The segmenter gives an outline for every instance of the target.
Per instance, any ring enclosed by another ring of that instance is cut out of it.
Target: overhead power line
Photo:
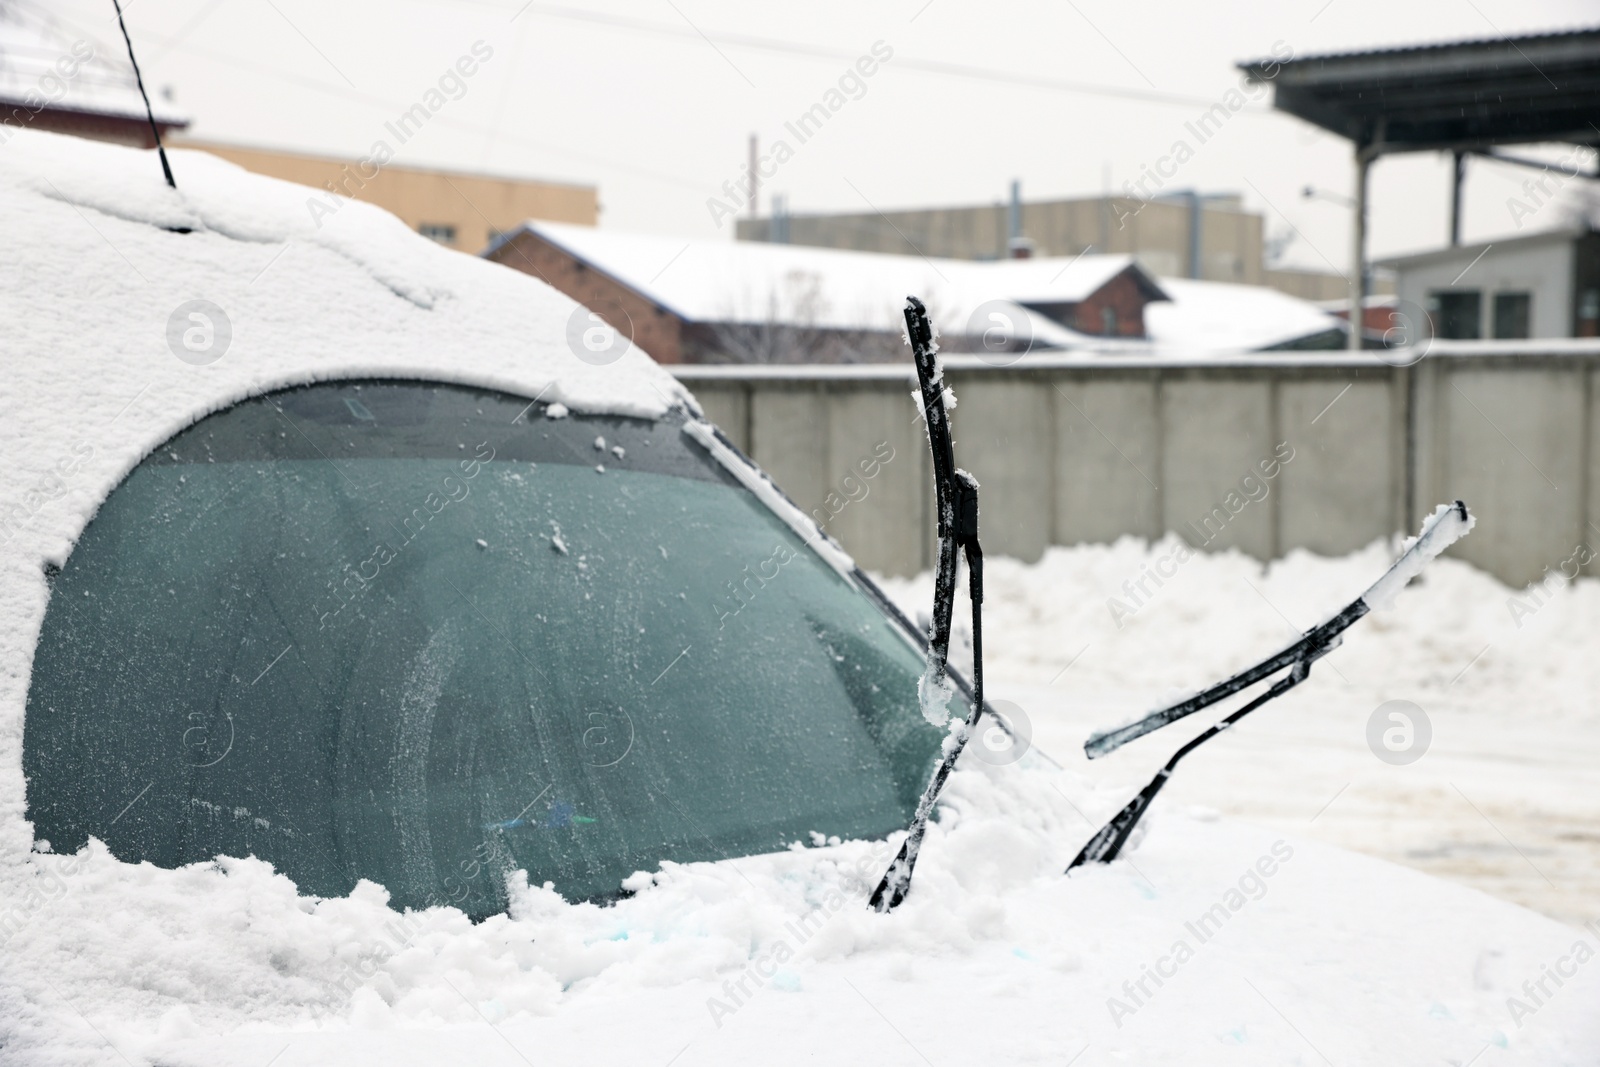
[[[855,62],[860,52],[752,35],[708,31],[603,12],[535,2],[505,5],[484,0],[427,0],[454,6],[459,4],[508,12],[515,18],[527,13],[700,42],[709,41],[734,47]],[[896,54],[892,62],[895,68],[1048,91],[1101,96],[1160,105],[1210,108],[1217,99],[1053,78],[942,61],[921,59]],[[1268,109],[1245,109],[1260,114],[1272,114]]]
[[[403,112],[415,104],[416,100],[402,101],[365,92],[315,78],[286,72],[256,61],[174,38],[146,32],[142,37],[169,48],[228,65],[232,69],[249,70],[265,77],[320,93],[353,101],[384,110],[392,116]],[[672,185],[705,193],[709,187],[705,181],[642,167],[630,162],[573,150],[569,147],[502,132],[481,124],[468,122],[446,115],[438,115],[430,124],[494,137],[499,140]],[[69,19],[61,18],[62,23],[87,36],[90,31]]]

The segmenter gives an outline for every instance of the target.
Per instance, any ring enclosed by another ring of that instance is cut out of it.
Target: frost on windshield
[[[173,866],[229,855],[265,858],[314,895],[345,894],[363,877],[387,886],[396,905],[455,904],[477,916],[505,907],[505,877],[520,868],[573,899],[614,896],[634,870],[776,850],[814,830],[845,838],[880,837],[904,825],[941,742],[915,703],[919,655],[883,612],[675,425],[617,418],[516,419],[527,400],[444,386],[341,382],[258,398],[200,422],[151,456],[109,498],[56,578],[38,652],[23,741],[30,818],[60,852],[100,837],[120,859]]]

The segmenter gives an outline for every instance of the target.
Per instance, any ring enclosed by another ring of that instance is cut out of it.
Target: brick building
[[[48,8],[0,3],[0,145],[10,138],[6,127],[24,127],[145,148],[154,148],[151,117],[164,136],[188,125],[188,116],[157,94],[153,95],[148,115],[131,67],[121,47],[112,50],[77,34],[57,21]]]
[[[1145,341],[1145,308],[1168,297],[1130,256],[1084,256],[1073,259],[1026,259],[986,263],[723,241],[690,241],[531,221],[490,248],[487,258],[538,277],[594,310],[662,363],[744,362],[883,362],[904,358],[900,312],[906,294],[918,293],[940,322],[945,352],[1015,351],[1075,348],[1098,337],[1109,343]]]
[[[1338,347],[1337,322],[1315,306],[1264,287],[1153,277],[1129,254],[977,261],[870,253],[740,241],[694,241],[530,221],[490,246],[486,258],[539,277],[589,308],[662,363],[859,363],[904,360],[901,312],[906,294],[919,295],[939,325],[943,351],[1012,358],[1023,352],[1086,351],[1127,354],[1176,347],[1189,351],[1252,350],[1275,347]]]

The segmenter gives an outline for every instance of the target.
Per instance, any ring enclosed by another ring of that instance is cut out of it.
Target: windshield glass
[[[397,907],[450,903],[478,917],[506,907],[505,874],[519,868],[571,898],[606,898],[634,870],[776,850],[810,833],[878,838],[906,824],[942,741],[915,706],[920,658],[897,625],[682,432],[682,421],[566,416],[512,396],[430,383],[367,382],[317,385],[250,400],[199,422],[150,456],[110,495],[57,575],[36,656],[23,740],[29,809],[37,835],[62,852],[99,837],[119,858],[170,867],[230,855],[267,859],[310,894],[343,895],[362,877],[387,886]]]

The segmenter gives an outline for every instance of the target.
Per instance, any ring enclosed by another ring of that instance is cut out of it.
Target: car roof
[[[376,207],[253,174],[202,152],[171,153],[178,189],[167,188],[155,153],[22,128],[0,127],[0,231],[6,238],[7,284],[0,288],[0,364],[6,376],[0,406],[0,612],[0,837],[22,835],[21,728],[32,652],[48,595],[43,570],[61,563],[104,498],[138,462],[179,430],[250,395],[318,380],[380,377],[440,380],[502,390],[592,413],[657,418],[675,407],[699,411],[688,392],[636,347],[604,366],[581,361],[567,342],[569,321],[585,313],[576,303],[533,277],[435,245]],[[168,330],[190,328],[185,307],[195,300],[216,305],[231,336],[219,359],[199,366],[177,357]]]
[[[583,314],[575,302],[533,277],[440,247],[374,206],[254,174],[199,151],[171,152],[178,189],[167,188],[154,153],[27,129],[9,129],[0,162],[0,231],[6,232],[9,283],[0,294],[0,360],[19,380],[6,399],[9,432],[0,436],[0,460],[11,466],[100,422],[116,418],[117,439],[105,445],[120,452],[130,432],[147,449],[207,412],[266,389],[333,377],[436,378],[542,397],[579,411],[657,417],[676,404],[693,405],[689,394],[637,347],[605,366],[583,361],[568,343],[569,318]],[[168,321],[183,304],[208,300],[225,314],[233,335],[226,353],[210,365],[192,366],[173,355]],[[160,403],[121,409],[145,387]]]

